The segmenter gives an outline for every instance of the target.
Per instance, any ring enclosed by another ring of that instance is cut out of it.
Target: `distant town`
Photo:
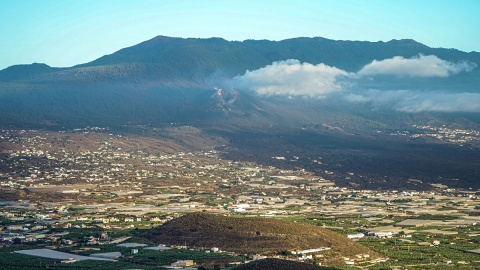
[[[413,133],[406,131],[399,131],[395,133],[392,133],[392,135],[400,135],[409,136],[412,138],[426,137],[430,137],[435,138],[441,141],[451,143],[457,144],[462,146],[467,145],[472,145],[479,148],[480,138],[480,131],[476,130],[454,129],[443,126],[441,127],[437,127],[426,125],[413,125],[413,127],[422,132],[419,133]]]

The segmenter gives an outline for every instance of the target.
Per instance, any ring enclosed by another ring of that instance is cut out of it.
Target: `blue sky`
[[[30,0],[1,0],[0,5],[0,69],[16,64],[44,63],[57,67],[70,66],[91,61],[103,55],[112,53],[122,48],[131,46],[159,35],[179,37],[220,37],[230,40],[261,39],[278,40],[302,36],[312,37],[317,36],[333,39],[347,40],[386,41],[393,39],[411,38],[432,47],[454,48],[465,51],[480,51],[480,0],[416,0],[386,1],[360,0],[354,1],[344,0],[276,1],[244,0],[240,1],[230,0],[153,1],[97,0]]]

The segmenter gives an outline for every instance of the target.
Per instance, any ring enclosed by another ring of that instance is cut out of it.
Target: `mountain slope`
[[[61,68],[53,68],[45,64],[38,63],[34,63],[30,65],[17,65],[11,66],[5,69],[0,71],[0,82],[26,81],[31,80],[36,77],[50,73],[54,73],[63,69]]]

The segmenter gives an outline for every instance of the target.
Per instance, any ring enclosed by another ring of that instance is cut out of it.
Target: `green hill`
[[[245,254],[273,254],[284,251],[306,250],[324,247],[328,247],[332,249],[320,252],[324,255],[322,259],[325,265],[341,265],[344,257],[349,257],[366,254],[370,255],[370,259],[378,258],[380,255],[361,245],[343,236],[329,230],[316,226],[268,218],[259,218],[253,217],[241,218],[202,213],[192,213],[172,220],[146,233],[143,237],[157,244],[184,245],[195,247],[217,247],[223,250]]]

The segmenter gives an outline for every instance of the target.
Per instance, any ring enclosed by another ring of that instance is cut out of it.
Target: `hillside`
[[[267,218],[243,218],[231,217],[202,213],[192,213],[172,220],[146,233],[143,237],[157,244],[184,245],[199,247],[217,247],[223,250],[249,254],[266,253],[272,254],[283,251],[304,250],[330,246],[331,250],[322,251],[326,265],[336,265],[341,264],[343,255],[347,257],[363,254],[369,254],[371,259],[378,258],[378,254],[363,246],[347,238],[329,230],[320,227],[304,224]]]

